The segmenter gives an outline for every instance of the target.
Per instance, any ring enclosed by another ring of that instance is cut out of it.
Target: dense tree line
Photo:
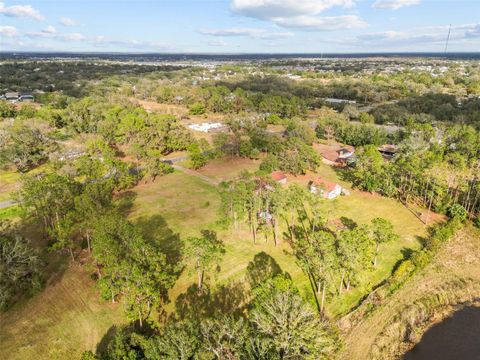
[[[424,123],[431,124],[437,122],[444,122],[460,124],[469,124],[480,129],[480,100],[476,97],[460,101],[454,95],[429,93],[421,96],[413,96],[402,100],[394,104],[387,104],[381,105],[372,110],[371,112],[377,124],[384,124],[388,123],[400,125],[406,125],[414,123]]]
[[[449,208],[456,204],[463,206],[472,217],[477,216],[480,210],[480,187],[478,162],[480,145],[480,133],[470,126],[460,126],[456,125],[434,129],[430,127],[412,132],[399,146],[399,151],[391,161],[385,161],[374,145],[368,145],[357,151],[357,160],[354,167],[348,171],[348,176],[355,186],[363,190],[379,192],[387,196],[396,197],[405,202],[415,202],[430,210],[442,213],[446,213]]]
[[[25,62],[4,62],[0,70],[0,92],[14,91],[25,92],[30,92],[34,90],[39,90],[43,92],[48,92],[59,91],[71,96],[80,97],[88,94],[85,84],[91,80],[98,80],[116,75],[138,75],[164,71],[174,71],[180,69],[179,67],[169,66],[148,66],[102,62],[74,61],[57,61],[53,62],[47,61],[33,61]]]

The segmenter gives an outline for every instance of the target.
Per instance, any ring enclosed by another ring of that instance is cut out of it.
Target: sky
[[[480,51],[480,0],[197,0],[22,0],[0,0],[0,51],[126,52],[186,53],[354,53],[377,52],[443,52],[450,25],[451,31],[448,52],[465,52]]]

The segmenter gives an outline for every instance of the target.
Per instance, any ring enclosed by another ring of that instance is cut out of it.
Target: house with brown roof
[[[393,158],[395,156],[398,151],[398,147],[396,145],[390,144],[386,144],[379,146],[377,149],[382,155],[384,158],[389,159]]]
[[[346,164],[349,159],[353,156],[355,151],[354,147],[346,145],[345,146],[335,145],[316,144],[315,148],[321,155],[323,159],[323,162],[329,165],[338,166],[342,166]]]
[[[275,171],[271,173],[271,176],[273,180],[280,184],[284,184],[287,182],[287,178],[285,174],[283,172],[279,171]]]
[[[317,178],[309,183],[309,189],[311,193],[316,194],[324,198],[329,199],[333,199],[341,195],[343,189],[339,184],[327,181],[321,178]]]

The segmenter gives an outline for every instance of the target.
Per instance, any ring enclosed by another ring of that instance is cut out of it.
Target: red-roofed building
[[[279,171],[275,171],[271,173],[271,175],[272,179],[276,181],[276,182],[280,184],[284,184],[287,182],[287,178],[285,174],[283,172]]]
[[[338,184],[324,180],[319,178],[310,182],[309,185],[310,193],[317,194],[327,199],[333,199],[339,196],[342,192],[342,187]]]

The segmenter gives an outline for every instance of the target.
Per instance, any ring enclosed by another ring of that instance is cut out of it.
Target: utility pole
[[[446,54],[447,52],[449,42],[451,31],[451,25],[450,23],[449,28],[447,38],[446,40],[444,53]]]

